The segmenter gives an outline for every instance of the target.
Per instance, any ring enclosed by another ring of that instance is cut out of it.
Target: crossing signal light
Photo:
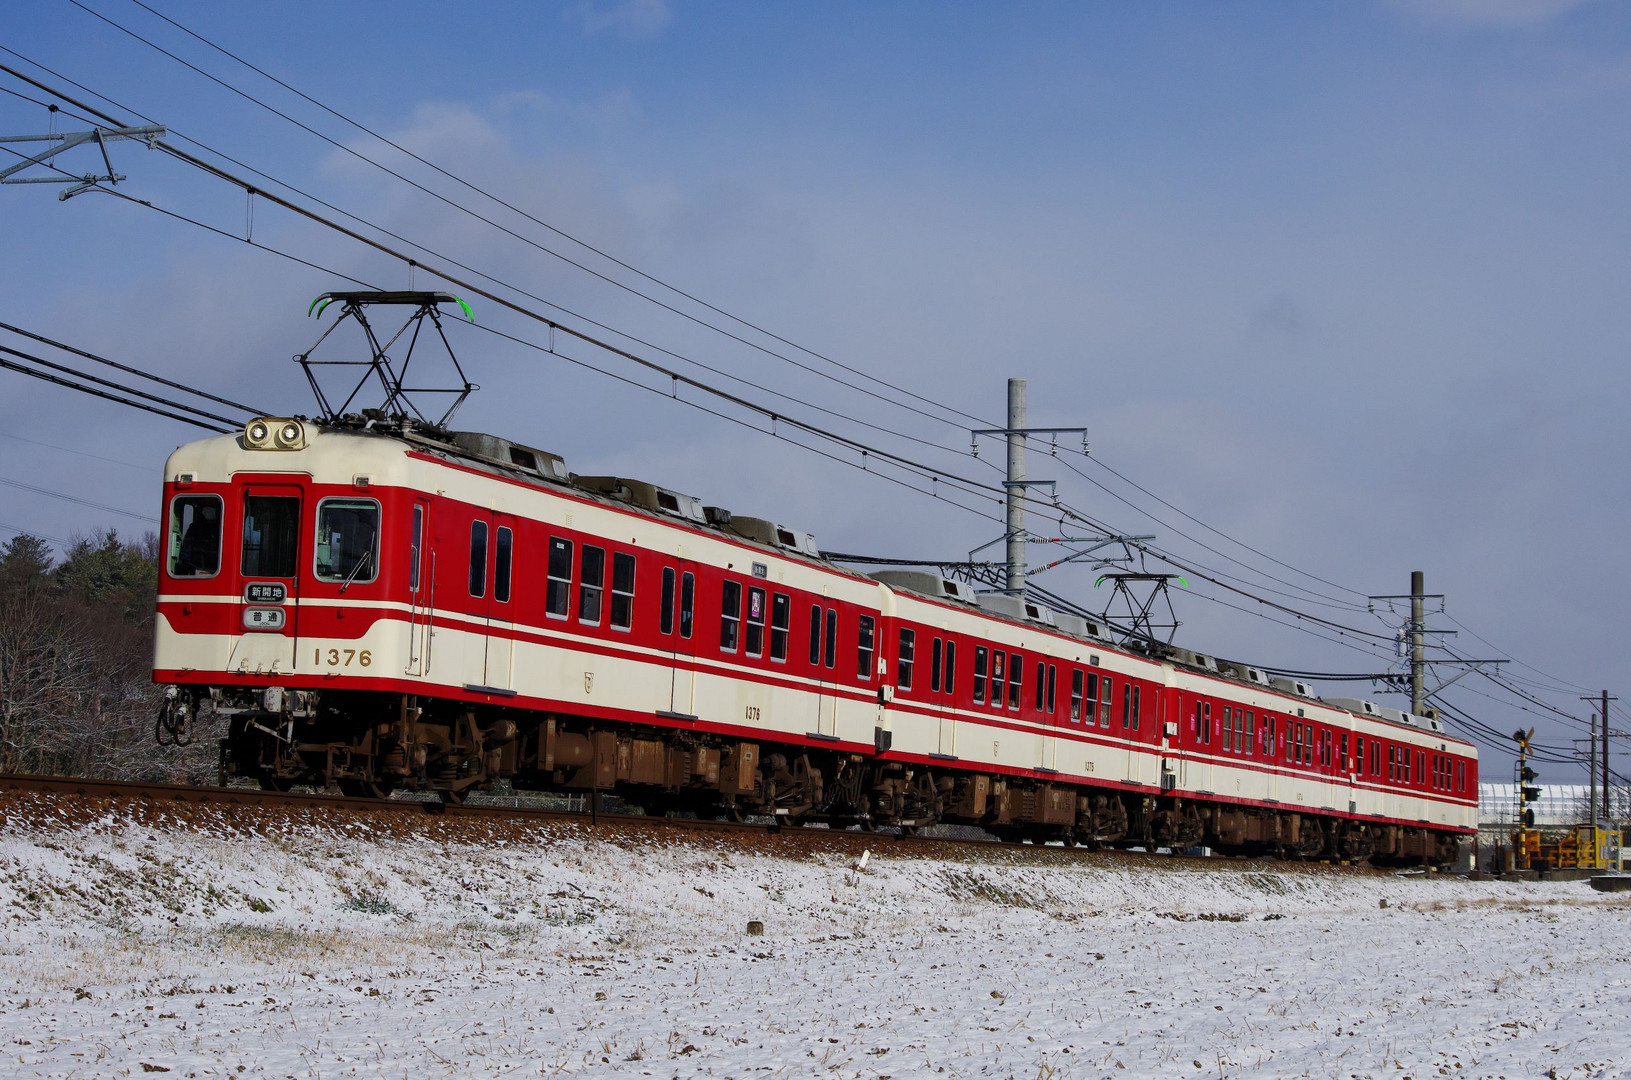
[[[1521,791],[1522,801],[1526,803],[1536,801],[1540,797],[1541,791],[1540,786],[1530,786],[1526,785],[1521,787]]]
[[[1536,819],[1535,813],[1532,808],[1525,808],[1522,815],[1522,821],[1525,828],[1534,828]]]
[[[1537,773],[1531,767],[1525,766],[1521,769],[1521,781],[1526,784],[1534,781],[1537,777]]]

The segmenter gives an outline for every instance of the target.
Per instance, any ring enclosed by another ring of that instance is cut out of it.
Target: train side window
[[[423,545],[424,508],[421,503],[413,506],[409,575],[410,593],[418,593],[420,586],[422,549]]]
[[[820,649],[822,624],[821,607],[817,605],[812,605],[810,611],[810,629],[809,662],[812,667],[819,667],[821,656],[821,647]]]
[[[1226,704],[1223,708],[1223,722],[1222,737],[1223,749],[1227,751],[1233,749],[1233,742],[1235,726],[1234,719],[1234,709]]]
[[[683,639],[691,639],[693,632],[693,621],[695,597],[695,576],[690,572],[684,572],[681,579],[680,626],[680,634]]]
[[[558,537],[551,537],[548,551],[546,589],[546,615],[551,618],[568,619],[571,591],[574,546],[572,541]]]
[[[1345,732],[1340,735],[1339,754],[1339,766],[1344,771],[1348,770],[1349,760],[1349,734]]]
[[[318,502],[314,567],[318,580],[346,584],[372,582],[378,575],[378,544],[380,504],[374,499],[326,498]]]
[[[1457,791],[1465,791],[1466,785],[1466,773],[1465,762],[1457,761],[1455,767],[1455,786]]]
[[[1004,703],[1006,680],[1006,653],[1000,650],[992,650],[991,672],[988,683],[990,705],[994,708],[1002,708]]]
[[[471,527],[468,589],[472,598],[485,596],[487,559],[488,523],[482,520],[473,520]]]
[[[1072,676],[1071,696],[1069,717],[1072,722],[1081,722],[1083,715],[1084,691],[1084,674],[1081,669],[1073,669]]]
[[[976,646],[974,652],[974,676],[973,699],[976,704],[984,703],[986,699],[986,682],[988,675],[988,649],[983,646]]]
[[[1113,688],[1111,676],[1099,676],[1098,711],[1098,723],[1101,728],[1108,729],[1110,725],[1110,721],[1113,698]],[[1093,698],[1090,672],[1089,685],[1089,700]]]
[[[223,501],[218,495],[180,495],[172,500],[168,546],[168,573],[175,578],[210,578],[219,572],[222,542]],[[416,507],[416,537],[417,533],[419,508]]]
[[[722,584],[720,644],[721,651],[733,653],[737,651],[741,617],[741,584],[727,579]]]
[[[875,619],[869,615],[861,615],[858,620],[857,655],[857,678],[864,681],[872,678],[875,647]]]
[[[246,576],[292,578],[296,575],[300,509],[300,500],[293,496],[246,496],[240,572]]]
[[[1041,660],[1037,660],[1035,667],[1034,707],[1037,712],[1045,712],[1045,663]]]
[[[956,644],[954,640],[948,639],[946,643],[945,660],[945,671],[944,686],[948,694],[955,694]]]
[[[746,655],[756,657],[762,656],[764,649],[764,633],[766,618],[765,602],[767,592],[762,588],[751,586],[748,589],[748,605],[746,625],[745,648]]]
[[[1018,710],[1022,699],[1021,685],[1024,672],[1024,665],[1022,656],[1017,653],[1010,654],[1008,669],[1009,680],[1008,695],[1008,709],[1013,710]]]
[[[662,578],[660,602],[660,619],[659,630],[661,635],[666,636],[671,635],[674,628],[676,573],[672,567],[665,567],[662,572]]]
[[[1243,735],[1244,753],[1248,756],[1254,755],[1255,729],[1255,717],[1253,711],[1249,710],[1244,712]]]
[[[900,690],[910,690],[912,686],[915,657],[915,631],[905,627],[899,629],[897,672],[897,683]]]
[[[599,625],[601,618],[605,572],[605,549],[595,546],[583,545],[580,552],[579,581],[579,621],[584,624]]]
[[[789,652],[791,595],[783,593],[772,594],[771,615],[770,649],[772,661],[785,662]]]
[[[942,673],[943,639],[936,637],[932,640],[931,653],[931,675],[930,688],[933,693],[940,693],[942,686]]]
[[[501,525],[496,531],[494,577],[494,602],[506,603],[510,600],[513,547],[513,529]]]
[[[1047,689],[1045,705],[1045,712],[1050,716],[1055,715],[1056,701],[1056,693],[1057,671],[1056,665],[1049,664],[1047,670]]]
[[[836,666],[838,628],[838,616],[835,608],[827,608],[826,615],[823,661],[826,668],[831,669]]]
[[[614,553],[612,570],[610,624],[613,629],[628,630],[632,628],[636,573],[636,557],[629,553]]]

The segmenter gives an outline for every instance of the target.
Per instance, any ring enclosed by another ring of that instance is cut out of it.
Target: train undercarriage
[[[772,817],[788,825],[810,823],[912,832],[943,824],[976,826],[1004,839],[1088,846],[1183,850],[1206,846],[1221,854],[1363,862],[1394,866],[1449,866],[1459,850],[1455,835],[1423,827],[1357,822],[1337,817],[947,769],[795,745],[733,739],[682,729],[600,724],[582,717],[488,708],[410,695],[351,692],[203,690],[190,705],[228,720],[228,734],[221,741],[221,776],[251,778],[266,788],[285,790],[297,784],[337,788],[347,795],[383,798],[400,789],[434,792],[453,803],[502,779],[518,790],[615,794],[653,814],[735,818]]]

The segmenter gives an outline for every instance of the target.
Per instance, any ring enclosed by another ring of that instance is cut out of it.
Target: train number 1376
[[[314,652],[314,663],[318,666],[340,667],[359,666],[366,667],[372,664],[371,650],[341,649],[325,649],[317,648]]]

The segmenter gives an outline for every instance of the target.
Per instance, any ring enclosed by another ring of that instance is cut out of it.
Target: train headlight
[[[304,449],[306,442],[305,426],[298,421],[290,420],[279,423],[275,435],[276,444],[280,449],[293,450]]]
[[[303,422],[298,419],[263,417],[249,421],[244,430],[244,443],[248,448],[274,450],[301,450],[306,448],[308,439],[307,430]]]
[[[245,441],[251,448],[263,448],[268,445],[271,435],[271,428],[267,421],[261,419],[257,419],[247,423],[245,431]]]

